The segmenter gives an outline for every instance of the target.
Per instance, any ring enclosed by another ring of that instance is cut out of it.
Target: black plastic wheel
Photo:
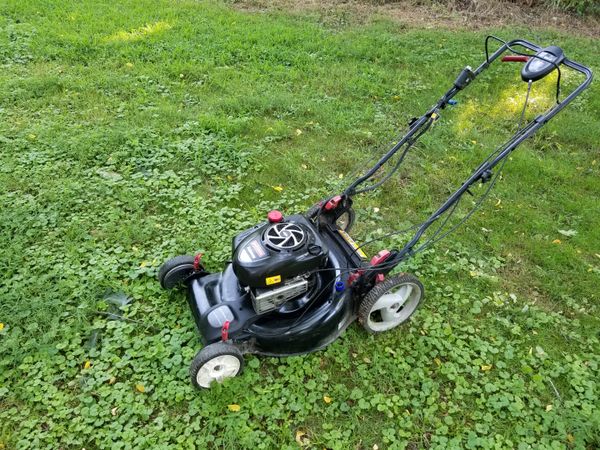
[[[353,225],[355,220],[355,214],[354,209],[350,208],[342,214],[336,221],[337,226],[345,232],[349,232]],[[309,208],[305,215],[305,217],[312,220],[316,216],[320,209],[319,203]]]
[[[194,264],[195,256],[183,255],[182,256],[178,256],[168,260],[160,268],[158,274],[158,279],[161,286],[165,289],[171,289],[175,287],[194,272]]]
[[[214,381],[220,383],[225,379],[234,377],[242,373],[244,365],[243,353],[234,345],[223,342],[217,342],[207,346],[198,352],[193,361],[190,368],[190,376],[193,385],[198,388],[209,388]]]
[[[355,214],[354,209],[350,208],[342,214],[336,221],[336,225],[345,232],[349,232],[353,226],[355,221]]]
[[[387,331],[407,321],[417,309],[424,295],[424,288],[421,282],[414,275],[403,273],[388,278],[373,287],[360,303],[358,315],[358,319],[361,324],[368,332],[373,334]]]

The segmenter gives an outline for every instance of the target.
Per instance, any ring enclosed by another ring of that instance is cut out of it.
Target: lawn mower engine
[[[312,272],[326,266],[329,251],[305,217],[301,216],[292,216],[286,222],[278,211],[274,211],[269,214],[267,224],[246,231],[233,239],[233,257],[232,268],[240,283],[250,294],[254,310],[259,315],[278,309],[286,303],[296,299],[296,304],[287,305],[284,309],[297,309],[307,300],[311,298],[310,294],[318,285],[319,274]]]

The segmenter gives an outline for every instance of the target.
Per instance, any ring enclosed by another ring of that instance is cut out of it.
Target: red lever
[[[342,200],[342,196],[338,195],[329,200],[325,205],[324,208],[327,212],[328,211],[332,210],[336,208]]]
[[[195,255],[194,260],[193,267],[195,272],[197,272],[204,269],[203,268],[201,262],[201,261],[203,254],[204,253],[199,253]]]
[[[221,331],[221,335],[222,341],[227,341],[229,338],[229,334],[230,321],[225,321],[222,327]]]
[[[371,266],[375,266],[382,263],[386,260],[387,260],[391,253],[389,250],[381,250],[378,254],[372,257],[370,262]]]
[[[528,56],[520,55],[506,55],[501,58],[502,63],[503,62],[526,62],[530,61]]]

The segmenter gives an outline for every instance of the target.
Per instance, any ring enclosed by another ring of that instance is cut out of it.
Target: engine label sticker
[[[281,282],[281,275],[274,275],[276,276],[268,277],[265,280],[265,284],[267,285],[271,285],[276,284]]]
[[[340,229],[338,229],[339,233],[350,246],[355,249],[357,254],[363,259],[368,259],[367,255],[364,252],[352,238],[344,231]]]
[[[266,250],[260,243],[259,239],[254,239],[245,246],[240,252],[240,261],[245,262],[251,262],[266,258],[268,255]]]

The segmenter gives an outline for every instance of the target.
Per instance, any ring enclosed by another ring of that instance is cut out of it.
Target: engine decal
[[[268,277],[265,280],[265,284],[267,285],[271,285],[276,284],[281,282],[281,275],[274,275],[276,276]]]
[[[340,234],[349,245],[356,250],[356,253],[363,259],[368,259],[367,255],[365,253],[351,237],[344,231],[340,229],[337,230]]]

